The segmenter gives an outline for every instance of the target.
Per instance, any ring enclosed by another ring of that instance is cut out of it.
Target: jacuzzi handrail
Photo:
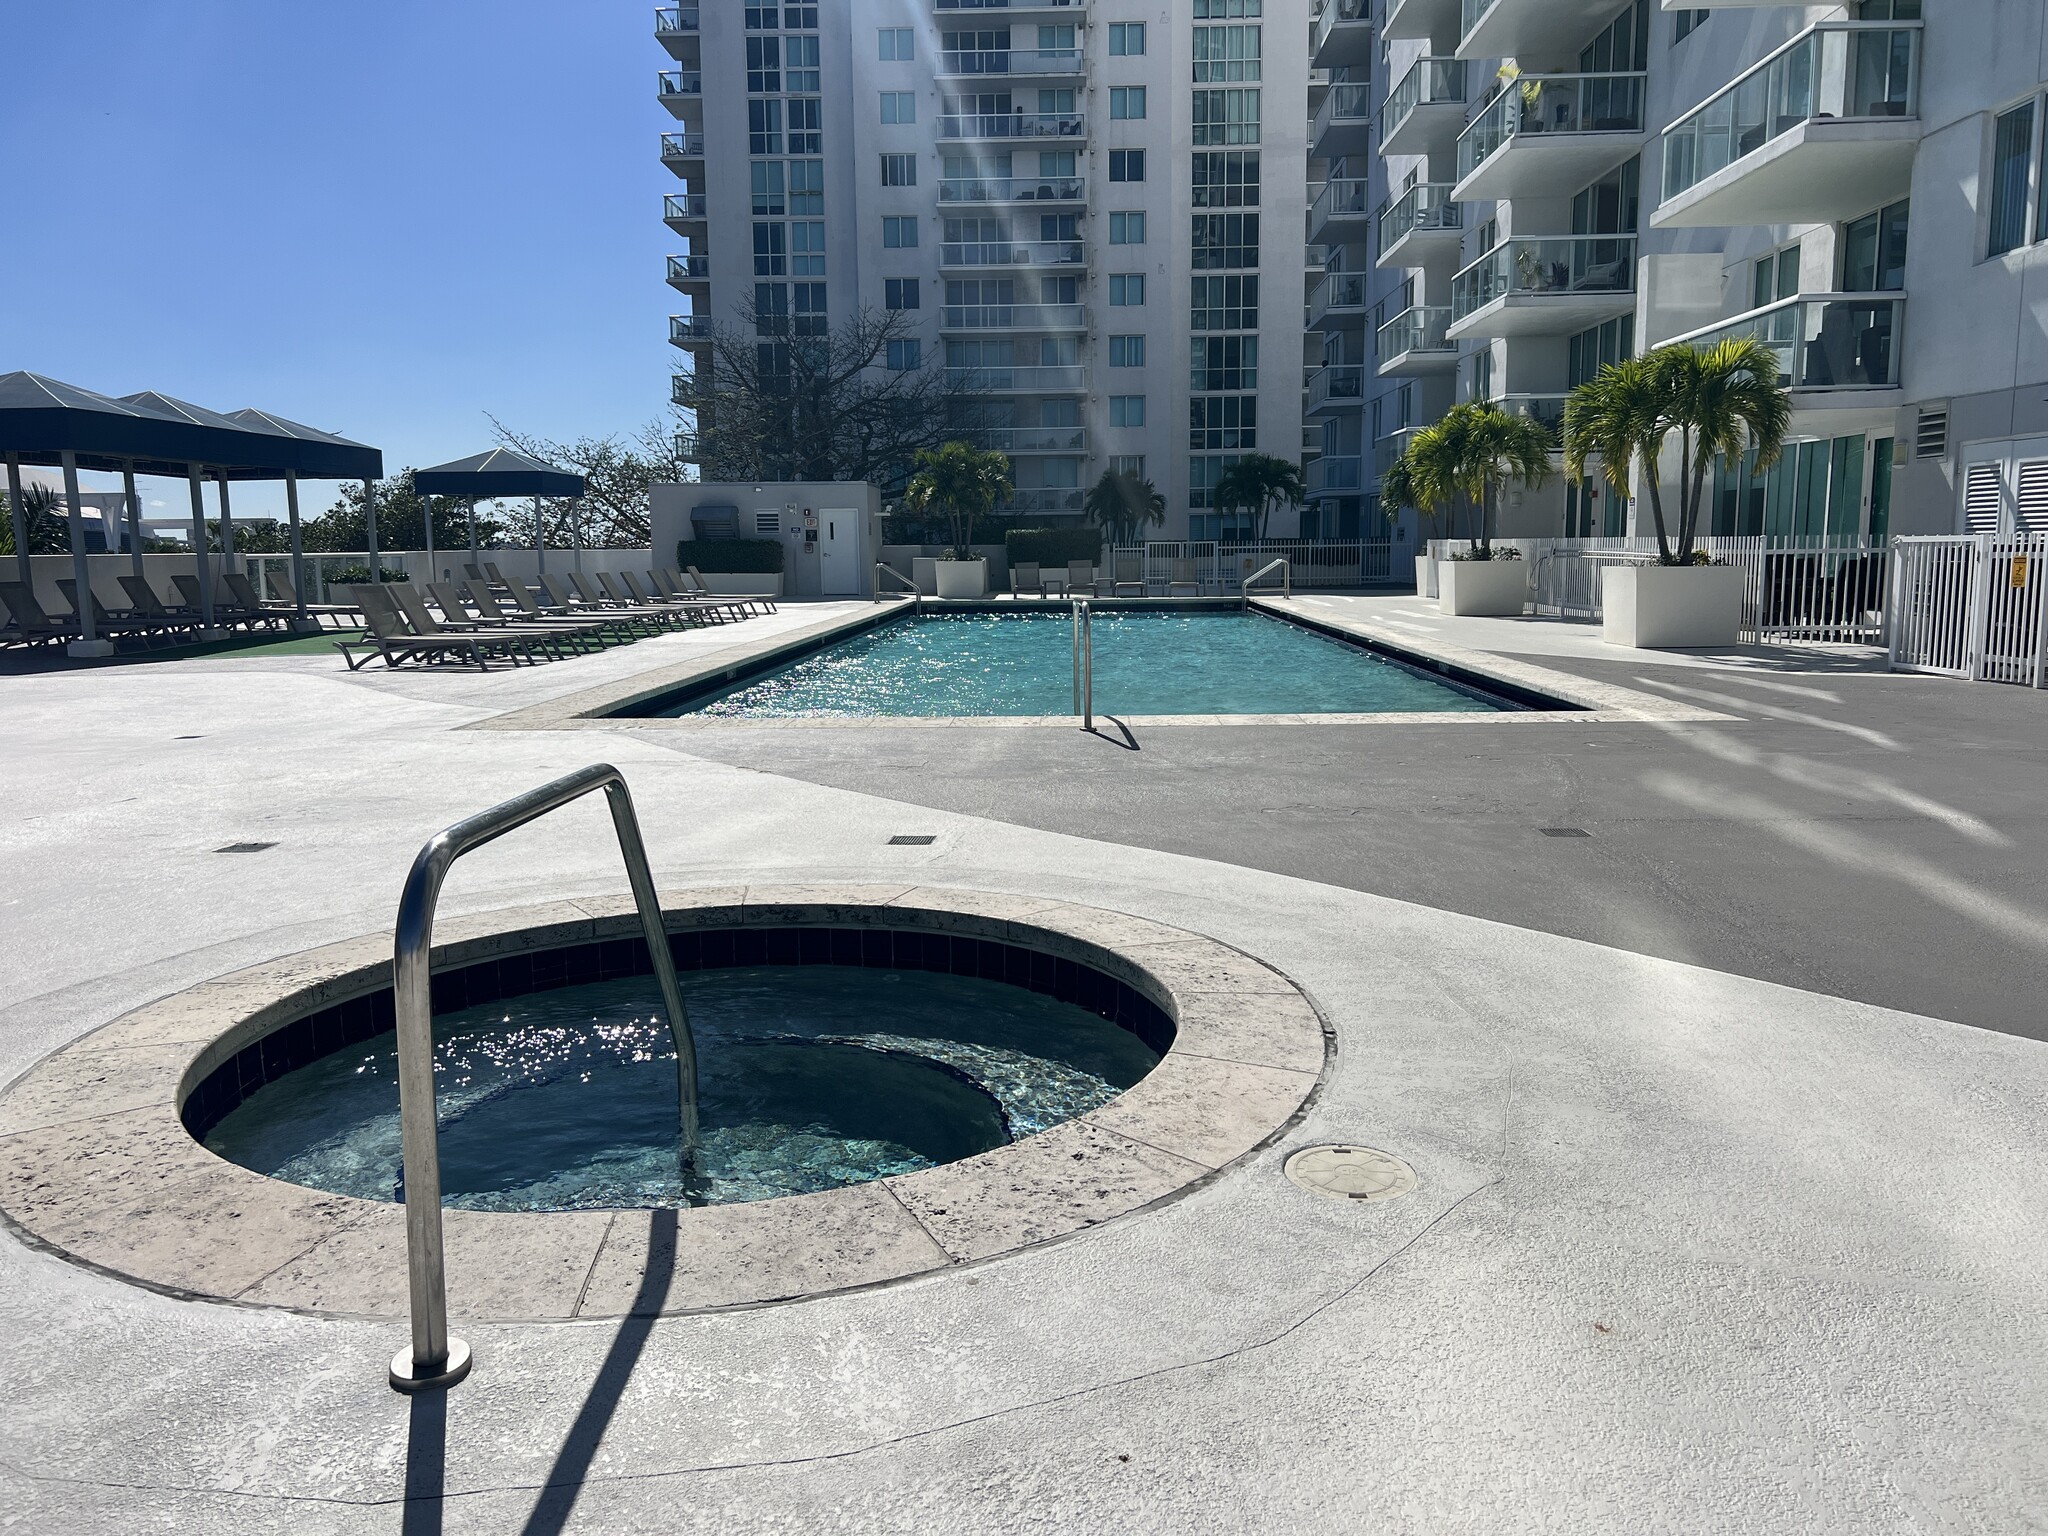
[[[875,587],[874,602],[879,604],[885,596],[882,586],[882,579],[885,575],[894,579],[902,585],[913,599],[914,611],[921,614],[921,591],[913,581],[885,562],[877,562],[875,568]]]
[[[621,772],[601,762],[570,773],[441,830],[422,847],[408,875],[397,916],[394,946],[394,981],[412,1342],[391,1361],[390,1383],[403,1392],[454,1386],[469,1372],[469,1346],[448,1336],[440,1177],[432,1041],[431,961],[433,921],[443,879],[456,859],[545,814],[602,787],[606,794],[643,932],[666,1008],[677,1058],[681,1171],[687,1177],[698,1145],[696,1061],[693,1040],[630,793]]]
[[[1281,571],[1283,586],[1283,597],[1291,601],[1291,564],[1286,558],[1276,558],[1241,581],[1241,608],[1248,611],[1250,592],[1253,585],[1276,570]]]

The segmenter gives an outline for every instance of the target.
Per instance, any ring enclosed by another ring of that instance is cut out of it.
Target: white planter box
[[[1733,566],[1652,566],[1610,565],[1602,570],[1603,641],[1632,648],[1731,648],[1739,642],[1743,588],[1742,572]]]
[[[1432,599],[1438,597],[1438,588],[1436,570],[1437,563],[1433,557],[1426,555],[1418,555],[1414,558],[1416,591],[1419,598]]]
[[[1447,560],[1436,563],[1440,613],[1447,616],[1520,616],[1528,593],[1527,562],[1515,560],[1469,561]]]
[[[781,598],[784,573],[717,573],[699,571],[707,588],[714,595],[733,596],[761,596]]]
[[[969,560],[937,560],[934,565],[936,581],[936,596],[942,599],[977,599],[986,595],[987,560],[978,558]]]

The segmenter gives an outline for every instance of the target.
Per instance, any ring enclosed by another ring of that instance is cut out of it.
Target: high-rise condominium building
[[[667,222],[688,244],[669,260],[670,280],[692,303],[671,325],[676,345],[695,349],[711,325],[753,324],[767,347],[785,322],[795,335],[840,325],[859,311],[907,310],[916,322],[883,361],[896,368],[941,367],[974,390],[987,441],[1013,457],[1016,516],[1078,519],[1087,486],[1113,466],[1139,471],[1167,498],[1163,538],[1228,536],[1243,529],[1212,504],[1216,475],[1235,455],[1254,448],[1293,460],[1302,454],[1302,331],[1295,308],[1302,257],[1308,32],[1300,9],[1271,0],[982,0],[833,0],[770,4],[709,1],[658,11],[657,34],[677,64],[662,76],[661,98],[679,121],[662,154],[683,185],[667,198]]]
[[[1313,34],[1313,62],[1332,72],[1313,119],[1311,154],[1327,174],[1308,223],[1331,268],[1311,304],[1325,363],[1311,374],[1309,405],[1334,457],[1356,454],[1362,506],[1407,438],[1457,400],[1492,399],[1555,426],[1568,391],[1610,361],[1670,340],[1754,334],[1775,349],[1793,402],[1793,444],[1774,469],[1723,463],[1715,473],[1710,533],[1773,535],[1931,533],[2048,522],[2048,359],[2039,305],[2048,273],[2048,182],[2043,173],[2048,6],[1999,0],[1895,0],[1819,5],[1591,0],[1379,0],[1327,0]],[[1508,498],[1502,531],[1542,536],[1645,531],[1649,516],[1600,484],[1559,482]]]

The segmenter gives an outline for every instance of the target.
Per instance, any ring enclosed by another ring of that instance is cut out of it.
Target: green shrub
[[[762,574],[781,573],[785,567],[785,550],[781,539],[731,539],[681,540],[677,547],[677,563],[679,567],[696,566],[700,572],[723,574]]]
[[[1005,536],[1006,557],[1012,566],[1021,563],[1036,563],[1045,567],[1062,568],[1074,560],[1085,560],[1093,564],[1100,564],[1102,545],[1101,529],[1094,527],[1011,529]]]

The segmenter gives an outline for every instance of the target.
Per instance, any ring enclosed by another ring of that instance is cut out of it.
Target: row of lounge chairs
[[[88,591],[96,636],[116,641],[134,640],[146,647],[189,643],[210,629],[252,632],[287,628],[298,607],[289,582],[273,572],[273,586],[282,581],[284,589],[276,600],[264,601],[244,572],[223,572],[216,578],[210,627],[197,575],[189,573],[173,576],[179,600],[168,603],[146,577],[123,573],[118,580],[129,601],[126,607],[109,608],[94,591]],[[30,646],[63,644],[83,637],[78,589],[73,578],[60,578],[56,585],[70,608],[65,614],[48,613],[27,583],[0,583],[0,603],[6,606],[8,622],[0,628],[0,643]],[[338,618],[356,613],[351,605],[312,605],[308,611]]]
[[[1092,562],[1083,559],[1069,562],[1064,573],[1044,570],[1039,563],[1017,562],[1010,567],[1011,596],[1100,596],[1149,595],[1141,555],[1116,554],[1112,571],[1106,574]],[[1199,596],[1203,592],[1196,559],[1178,558],[1171,560],[1165,595],[1172,596],[1185,590]]]
[[[771,597],[713,595],[695,570],[649,570],[645,589],[631,572],[542,576],[538,595],[489,564],[467,567],[467,580],[427,582],[423,590],[408,581],[350,588],[367,624],[364,637],[334,642],[351,671],[380,656],[387,665],[457,663],[487,669],[494,660],[516,665],[625,642],[667,630],[736,622],[776,607]]]

